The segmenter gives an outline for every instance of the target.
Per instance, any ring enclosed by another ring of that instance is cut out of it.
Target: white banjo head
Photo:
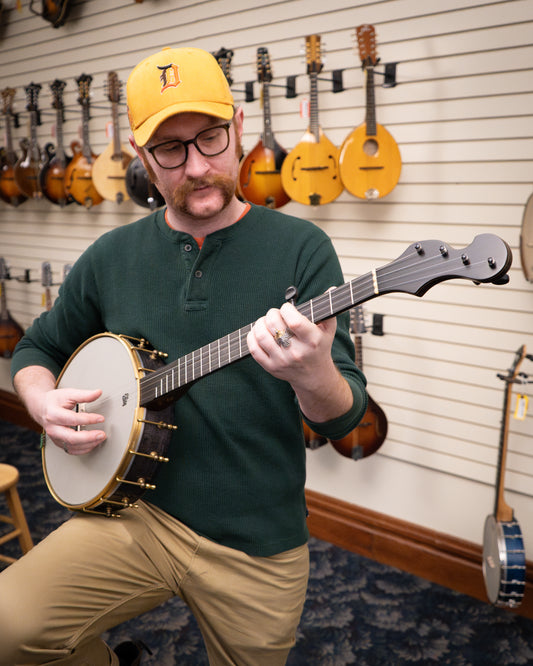
[[[114,485],[119,485],[115,477],[124,476],[131,462],[127,445],[128,441],[137,442],[142,434],[142,424],[138,424],[138,384],[137,367],[130,346],[119,337],[111,334],[103,334],[89,340],[77,350],[68,362],[58,380],[58,387],[89,389],[103,388],[104,392],[100,398],[93,403],[81,405],[80,409],[99,413],[105,417],[105,423],[87,427],[106,430],[107,439],[90,453],[83,455],[70,455],[47,438],[43,451],[43,464],[46,481],[53,496],[59,503],[74,509],[90,505],[104,495]]]

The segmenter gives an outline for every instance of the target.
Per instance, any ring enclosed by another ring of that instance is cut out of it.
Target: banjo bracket
[[[144,338],[138,338],[121,334],[119,337],[123,338],[129,341],[133,341],[135,344],[131,345],[133,349],[142,352],[149,354],[150,358],[154,360],[160,358],[167,358],[168,354],[164,352],[154,349],[150,342],[149,342]]]

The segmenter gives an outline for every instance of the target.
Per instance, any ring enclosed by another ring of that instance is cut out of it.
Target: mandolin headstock
[[[259,83],[270,83],[272,80],[272,74],[269,55],[268,51],[266,47],[259,47],[257,50],[257,74]]]
[[[356,34],[360,58],[362,62],[363,69],[370,67],[374,67],[378,62],[376,47],[376,38],[374,25],[366,24],[356,27]]]
[[[321,37],[317,35],[306,36],[306,50],[307,72],[309,74],[317,74],[322,71],[323,65],[321,55]]]

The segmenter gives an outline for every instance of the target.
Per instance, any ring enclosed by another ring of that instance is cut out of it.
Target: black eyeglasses
[[[210,157],[216,156],[224,152],[228,148],[230,139],[229,134],[230,122],[221,125],[215,126],[201,131],[192,139],[184,141],[178,140],[172,140],[161,143],[147,149],[159,166],[165,169],[172,169],[180,167],[186,162],[188,155],[188,146],[193,143],[196,148],[203,156]]]

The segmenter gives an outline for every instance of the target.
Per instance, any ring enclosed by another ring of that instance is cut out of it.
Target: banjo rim
[[[141,439],[144,425],[141,420],[145,417],[146,409],[137,405],[134,410],[131,430],[121,458],[113,474],[109,476],[108,482],[98,493],[88,500],[78,503],[70,503],[58,495],[50,479],[46,459],[46,446],[56,446],[45,432],[45,443],[42,449],[42,463],[45,480],[49,490],[54,499],[62,506],[71,510],[80,510],[85,511],[94,509],[107,501],[121,484],[117,477],[123,479],[127,473],[133,461],[134,455],[129,451],[132,449],[136,450],[138,444]],[[74,358],[87,346],[92,342],[101,338],[110,338],[122,344],[128,353],[137,389],[137,395],[139,391],[139,381],[145,373],[135,350],[125,336],[105,332],[93,336],[86,340],[74,351],[65,364],[56,382],[56,388],[60,387],[61,380]]]

